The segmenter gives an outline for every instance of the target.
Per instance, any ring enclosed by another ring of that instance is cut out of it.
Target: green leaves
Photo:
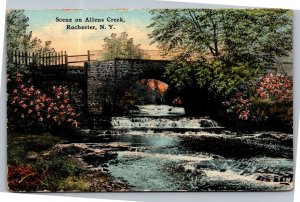
[[[152,32],[149,36],[153,39],[153,43],[157,42],[164,51],[175,58],[184,55],[189,59],[196,60],[203,57],[207,59],[216,58],[220,58],[229,62],[247,62],[258,63],[263,67],[265,64],[274,63],[277,57],[286,56],[292,49],[292,19],[288,14],[287,10],[271,9],[221,9],[217,10],[209,9],[177,9],[171,10],[166,9],[162,10],[154,10],[150,12],[155,16],[152,18],[153,22],[148,28],[152,28]]]
[[[140,48],[140,44],[136,45],[133,42],[133,38],[128,39],[128,33],[124,32],[118,37],[114,32],[109,39],[107,36],[104,40],[105,44],[103,45],[103,49],[104,51],[102,57],[102,59],[106,60],[110,60],[118,58],[121,59],[138,59],[142,58],[143,54]]]
[[[24,11],[22,10],[12,10],[8,12],[6,18],[6,33],[7,39],[6,37],[7,50],[11,50],[19,48],[20,45],[26,36],[26,30],[29,25],[28,23],[29,19],[29,18],[24,15]]]
[[[197,68],[196,64],[194,64],[184,61],[179,60],[175,60],[169,64],[168,65],[166,70],[165,77],[170,78],[172,84],[173,83],[178,89],[189,87],[193,85],[195,85],[196,82],[195,77]]]
[[[51,46],[51,41],[45,41],[43,45],[41,40],[35,37],[34,39],[32,36],[32,32],[27,30],[29,23],[28,23],[30,19],[24,14],[24,10],[11,10],[7,13],[6,20],[6,39],[7,61],[7,69],[8,75],[14,75],[17,71],[23,73],[27,73],[29,68],[24,65],[17,66],[11,62],[12,60],[14,50],[15,51],[43,53],[56,52]]]
[[[211,9],[177,9],[171,10],[166,9],[162,10],[151,10],[153,23],[148,26],[153,30],[149,36],[154,42],[157,42],[166,55],[173,56],[174,60],[167,68],[166,75],[171,81],[175,85],[180,88],[195,87],[206,89],[215,95],[225,96],[231,93],[239,86],[244,85],[250,80],[255,77],[264,70],[274,65],[278,58],[290,54],[292,47],[292,20],[287,10],[279,9],[221,9],[217,10]]]
[[[245,84],[253,78],[254,78],[261,72],[259,68],[252,66],[248,63],[238,63],[232,66],[227,64],[220,60],[216,60],[208,62],[191,62],[176,60],[169,64],[167,68],[165,76],[171,79],[172,83],[179,88],[188,88],[194,86],[205,89],[206,88],[216,96],[225,96],[231,93],[239,86]]]

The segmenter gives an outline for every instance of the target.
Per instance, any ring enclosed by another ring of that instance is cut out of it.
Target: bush
[[[77,160],[75,158],[66,156],[51,156],[43,158],[39,163],[38,161],[37,165],[35,165],[41,169],[46,170],[49,174],[54,175],[58,178],[64,178],[70,176],[77,176],[83,173],[85,171],[84,170]]]
[[[55,152],[49,152],[49,149],[62,140],[61,138],[53,136],[48,133],[36,135],[24,134],[26,135],[15,133],[17,134],[9,134],[8,139],[8,183],[9,189],[13,191],[29,191],[44,190],[55,191],[64,190],[68,191],[76,189],[77,191],[81,185],[82,187],[81,191],[85,191],[87,186],[82,176],[85,174],[85,170],[81,163],[73,156],[66,154],[59,154]],[[39,157],[34,160],[27,159],[27,156],[32,152],[37,153]],[[69,186],[70,190],[66,190]],[[46,150],[46,153],[41,153]],[[70,177],[73,179],[66,179]]]
[[[116,112],[119,113],[127,113],[131,110],[133,109],[137,109],[136,104],[137,106],[138,102],[137,94],[133,92],[129,91],[125,91],[124,95],[116,104]]]
[[[8,93],[8,107],[9,123],[17,123],[19,127],[23,125],[26,129],[30,128],[34,129],[47,130],[52,128],[56,126],[73,127],[77,127],[77,123],[76,119],[78,115],[75,112],[71,104],[68,91],[66,87],[60,86],[52,86],[52,89],[49,90],[48,94],[42,92],[38,89],[28,83],[22,81],[22,75],[19,74],[12,82],[15,86]]]
[[[7,160],[9,164],[15,165],[22,164],[26,163],[26,157],[29,151],[30,152],[41,152],[51,148],[54,145],[58,143],[63,140],[60,137],[54,136],[49,133],[44,133],[36,135],[28,134],[24,134],[14,133],[8,135],[8,139]]]
[[[210,92],[212,92],[214,97],[216,97],[230,94],[235,90],[237,86],[241,85],[255,77],[260,73],[260,69],[255,66],[255,65],[244,62],[245,63],[233,63],[228,64],[221,60],[199,61],[186,61],[179,59],[177,59],[167,65],[165,77],[169,79],[171,83],[177,87],[178,89],[182,89],[196,87],[202,89],[206,89]]]
[[[292,126],[292,119],[293,115],[292,104],[293,100],[292,91],[292,80],[290,77],[279,75],[267,74],[261,78],[257,81],[251,84],[248,90],[241,91],[235,92],[231,98],[222,103],[227,107],[227,113],[231,115],[234,120],[240,120],[252,122],[260,124],[268,123],[273,124],[281,123],[288,127]]]
[[[67,178],[63,180],[59,183],[58,188],[59,190],[68,191],[89,191],[90,187],[90,185],[87,181],[82,178],[74,177],[67,177]]]
[[[72,157],[66,156],[50,156],[42,159],[34,165],[37,169],[38,168],[44,172],[45,178],[42,182],[41,187],[42,190],[59,191],[60,189],[59,187],[61,182],[67,178],[73,176],[80,177],[85,172],[84,169],[76,159]]]
[[[42,176],[37,171],[32,168],[28,166],[16,166],[8,165],[8,186],[10,190],[15,191],[35,191],[41,184]]]

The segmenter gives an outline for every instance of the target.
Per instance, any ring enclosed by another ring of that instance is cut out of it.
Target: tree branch
[[[218,38],[217,31],[217,27],[216,23],[213,24],[214,38],[214,44],[215,48],[214,48],[216,56],[220,55],[219,54],[218,47]]]
[[[190,16],[191,17],[194,24],[199,30],[201,33],[202,31],[201,26],[197,20],[196,19],[195,13],[194,15],[190,9],[188,12]],[[204,42],[207,47],[208,47],[213,56],[216,56],[214,48],[210,46],[209,42],[206,41]]]

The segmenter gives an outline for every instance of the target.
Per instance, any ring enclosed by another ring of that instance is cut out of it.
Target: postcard
[[[282,9],[173,9],[49,10],[6,10],[7,91],[7,119],[8,147],[7,151],[8,189],[13,192],[120,192],[169,191],[173,192],[244,191],[288,191],[293,189],[293,71],[292,52],[293,42],[292,11]]]

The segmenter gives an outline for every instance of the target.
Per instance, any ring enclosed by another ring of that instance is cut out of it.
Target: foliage
[[[206,89],[210,92],[215,96],[226,95],[231,93],[239,86],[244,84],[260,73],[259,68],[251,67],[249,63],[237,63],[231,66],[227,66],[227,64],[219,60],[215,60],[207,62],[199,62],[191,61],[175,60],[168,65],[165,75],[168,78],[170,78],[171,82],[180,89],[196,86],[199,88]]]
[[[57,137],[47,133],[36,135],[15,133],[13,134],[9,134],[8,139],[8,155],[9,173],[8,177],[9,187],[12,191],[32,191],[41,190],[58,191],[65,187],[65,188],[73,186],[72,190],[76,186],[83,186],[82,188],[77,190],[83,191],[87,188],[87,184],[82,177],[85,171],[79,161],[74,157],[67,154],[62,154],[58,155],[54,152],[50,152],[46,151],[62,140],[61,137]],[[39,156],[35,161],[29,160],[25,156],[32,151],[36,151]],[[42,153],[47,154],[48,155],[42,155]],[[25,177],[23,181],[20,180]],[[71,180],[75,182],[72,184]],[[26,177],[27,175],[31,176]]]
[[[125,112],[125,113],[129,112],[129,110],[135,109],[137,104],[138,104],[138,97],[137,93],[133,92],[129,90],[128,90],[124,92],[124,94],[121,99],[116,102],[116,111],[119,112]]]
[[[10,190],[15,191],[33,191],[37,189],[40,186],[42,178],[41,174],[40,174],[34,169],[28,166],[16,166],[8,165],[8,186]]]
[[[258,84],[258,87],[257,87],[255,96],[262,100],[273,101],[284,103],[291,103],[292,101],[292,82],[291,78],[285,76],[279,75],[268,74],[262,78]]]
[[[25,49],[27,47],[28,43],[28,38],[29,38],[26,32],[27,27],[29,26],[28,22],[29,18],[24,15],[24,11],[22,10],[12,10],[7,13],[6,20],[6,42],[7,52],[9,52],[13,50],[21,49]]]
[[[166,78],[170,78],[172,84],[174,84],[177,88],[181,89],[195,85],[197,83],[195,75],[196,75],[198,69],[202,67],[202,63],[197,63],[189,62],[182,60],[173,60],[170,64],[168,64],[165,75]]]
[[[25,124],[26,128],[50,129],[56,126],[73,127],[77,127],[77,123],[76,119],[78,115],[75,112],[70,103],[69,93],[66,87],[60,86],[53,86],[47,94],[42,92],[38,89],[31,85],[22,81],[22,75],[17,75],[16,79],[13,81],[16,87],[12,89],[12,92],[7,92],[9,93],[8,100],[8,114],[12,117],[9,117],[9,121],[14,123],[18,123],[20,127]]]
[[[45,173],[45,178],[42,182],[41,187],[40,185],[41,189],[44,189],[52,191],[59,191],[60,189],[63,181],[70,177],[74,176],[75,177],[80,177],[84,172],[84,170],[82,166],[74,157],[66,156],[62,155],[58,156],[51,155],[42,159],[34,165],[38,168],[44,171]]]
[[[24,10],[9,10],[6,16],[6,40],[7,62],[7,69],[8,75],[14,74],[18,71],[23,73],[28,71],[28,67],[22,65],[17,66],[11,63],[12,60],[13,52],[18,51],[29,52],[29,51],[37,53],[47,53],[56,51],[51,46],[51,41],[45,41],[44,44],[41,40],[37,38],[32,36],[32,32],[27,30],[28,26],[29,18],[25,16]]]
[[[90,184],[83,179],[82,178],[74,177],[67,177],[66,179],[62,180],[59,184],[58,188],[59,190],[68,191],[72,190],[75,191],[89,191],[90,187]]]
[[[68,157],[63,155],[57,156],[52,155],[41,159],[38,163],[37,161],[36,166],[40,169],[47,170],[48,175],[51,175],[56,177],[57,178],[65,178],[69,176],[77,176],[83,173],[83,169],[79,162],[74,158],[76,157]]]
[[[34,191],[38,189],[54,191],[62,190],[66,190],[69,188],[72,190],[76,188],[81,191],[85,191],[88,187],[88,183],[83,180],[81,176],[84,172],[84,170],[77,160],[73,158],[65,156],[49,156],[41,159],[37,162],[30,165],[9,165],[8,170],[8,183],[10,189],[14,191]]]
[[[228,63],[238,63],[242,62],[259,63],[262,67],[267,63],[273,63],[277,57],[288,55],[292,48],[292,19],[287,10],[279,9],[184,9],[164,9],[162,10],[152,10],[151,13],[153,15],[152,22],[149,26],[152,30],[150,36],[153,40],[152,43],[158,42],[160,48],[170,55],[183,57],[201,61],[213,58],[217,58]]]
[[[144,52],[143,54],[140,48],[140,44],[136,45],[134,44],[133,39],[133,38],[128,39],[128,33],[124,32],[118,37],[117,38],[117,34],[113,33],[110,38],[106,37],[104,40],[105,44],[103,45],[103,49],[104,51],[102,57],[102,59],[106,60],[110,60],[118,58],[119,59],[140,59],[145,56]]]
[[[49,149],[55,144],[60,142],[61,141],[61,137],[54,136],[48,133],[44,133],[36,135],[30,134],[26,134],[14,133],[8,135],[8,143],[7,156],[8,164],[15,165],[21,164],[25,164],[26,160],[27,152],[31,151],[36,152],[40,152]]]
[[[270,120],[277,121],[290,126],[292,125],[292,118],[293,114],[292,105],[292,81],[290,77],[279,75],[267,74],[256,82],[254,84],[249,90],[244,92],[240,91],[236,92],[229,100],[223,103],[227,109],[227,113],[232,115],[236,118],[241,120],[259,123],[263,123]]]
[[[287,56],[292,49],[292,19],[287,10],[278,9],[185,9],[165,9],[161,10],[151,10],[153,23],[148,26],[151,30],[150,38],[152,38],[152,43],[158,43],[159,48],[163,50],[166,54],[173,57],[176,60],[167,66],[166,77],[170,79],[172,83],[181,89],[192,88],[206,89],[208,93],[214,96],[225,96],[235,91],[239,86],[247,83],[251,78],[256,77],[267,68],[274,65],[276,61],[279,57]]]

